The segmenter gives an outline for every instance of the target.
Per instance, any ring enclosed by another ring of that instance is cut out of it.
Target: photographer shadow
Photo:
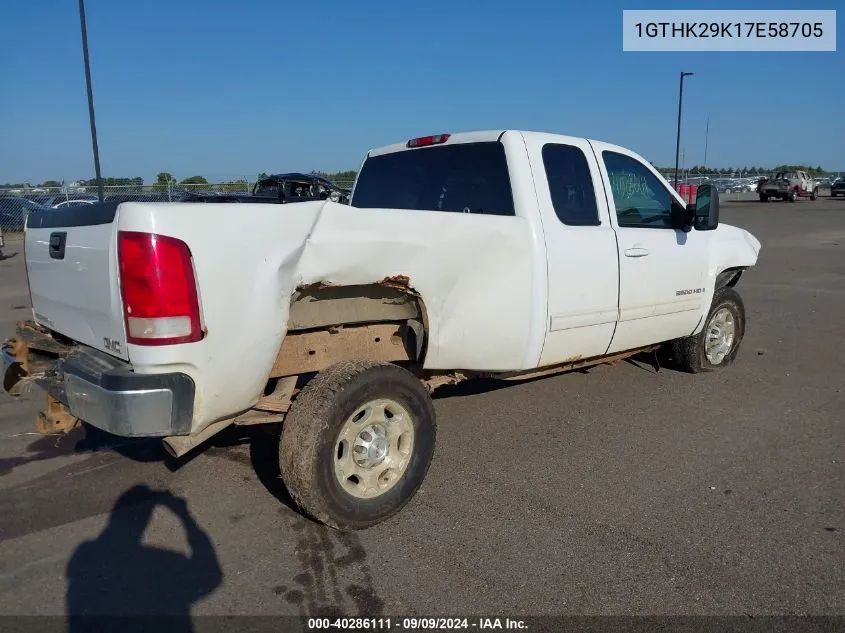
[[[191,515],[184,500],[166,491],[154,491],[143,485],[137,485],[124,492],[114,505],[107,526],[96,539],[81,544],[72,555],[66,570],[68,584],[66,600],[69,632],[116,629],[126,632],[126,625],[132,621],[142,629],[150,629],[143,624],[145,617],[158,616],[153,629],[192,632],[191,606],[214,591],[222,583],[223,575],[212,542]],[[155,508],[159,505],[168,509],[179,518],[185,531],[190,551],[189,555],[143,544],[143,537]]]

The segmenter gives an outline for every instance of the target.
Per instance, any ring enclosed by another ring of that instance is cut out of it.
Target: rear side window
[[[562,223],[572,226],[600,226],[594,187],[585,155],[578,147],[560,144],[547,144],[543,147],[542,155],[551,198],[556,215]]]
[[[473,213],[509,216],[516,215],[503,145],[499,141],[438,146],[398,152],[372,157],[366,160],[358,177],[351,206],[362,208],[386,208]]]

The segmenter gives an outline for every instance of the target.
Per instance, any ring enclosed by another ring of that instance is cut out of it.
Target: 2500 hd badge
[[[676,296],[698,294],[705,293],[705,288],[696,288],[694,289],[684,289],[676,291]]]

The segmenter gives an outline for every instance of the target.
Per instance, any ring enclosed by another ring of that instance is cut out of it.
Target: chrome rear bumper
[[[21,384],[27,381],[34,382],[67,407],[73,415],[96,427],[113,434],[128,437],[159,437],[190,434],[195,388],[193,380],[184,373],[141,374],[134,372],[130,364],[83,345],[70,347],[67,355],[39,354],[38,336],[50,336],[40,332],[33,341],[33,327],[26,329],[26,358],[22,360],[18,347],[7,341],[0,350],[3,366],[3,388],[12,395],[19,393]],[[43,344],[48,349],[54,349],[57,343],[51,339]]]

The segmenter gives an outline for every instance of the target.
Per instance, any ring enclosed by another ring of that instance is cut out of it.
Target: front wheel
[[[717,370],[732,364],[738,353],[745,329],[745,311],[743,302],[739,294],[731,288],[725,287],[716,291],[702,331],[697,335],[671,341],[672,354],[678,368],[692,373]]]
[[[768,196],[764,194],[760,193],[759,196],[760,203],[761,202],[767,202],[768,200]]]
[[[796,202],[797,198],[797,194],[795,190],[789,192],[786,199],[790,202],[792,203]]]
[[[433,404],[427,390],[420,380],[403,368],[387,363],[357,361],[339,363],[318,374],[305,388],[294,403],[284,422],[281,441],[281,470],[284,482],[292,497],[303,511],[324,524],[344,531],[364,529],[388,519],[408,503],[420,487],[432,460],[436,433],[436,420]]]
[[[818,190],[816,189],[817,190],[813,190],[810,197],[811,201],[815,201],[817,199],[818,195]]]

